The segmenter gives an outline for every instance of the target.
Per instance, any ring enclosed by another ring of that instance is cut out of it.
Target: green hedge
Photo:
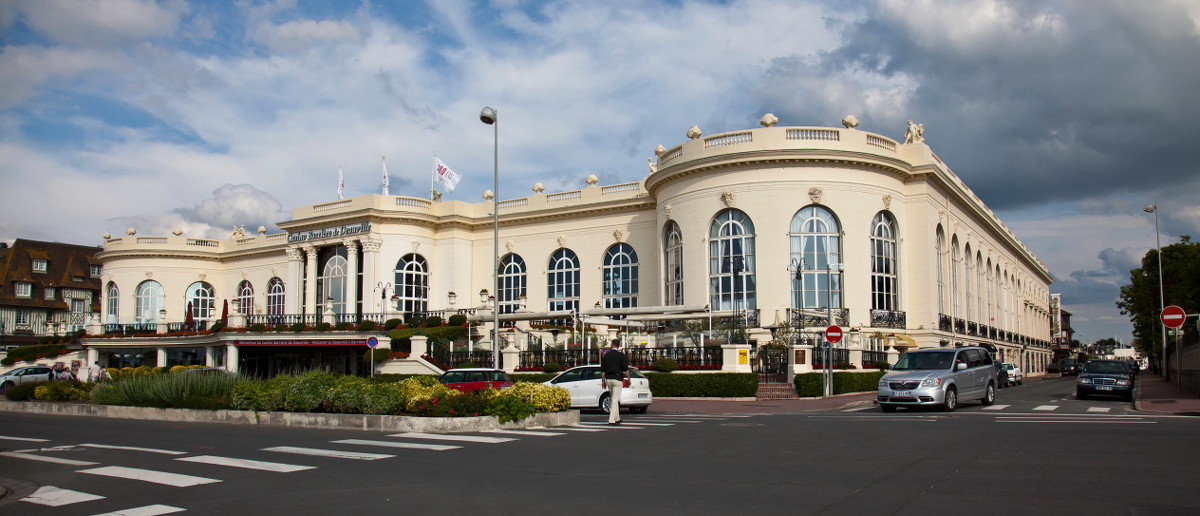
[[[754,373],[714,373],[692,374],[643,372],[649,381],[652,393],[656,397],[755,397],[758,384],[758,376]]]
[[[64,344],[38,344],[19,347],[8,350],[6,357],[0,360],[0,364],[6,366],[10,366],[19,361],[32,361],[42,358],[54,358],[66,352]]]
[[[833,373],[833,394],[839,394],[863,392],[872,392],[878,390],[878,381],[887,371],[858,372],[838,371]],[[794,383],[798,395],[802,397],[818,397],[822,395],[822,371],[795,375]]]

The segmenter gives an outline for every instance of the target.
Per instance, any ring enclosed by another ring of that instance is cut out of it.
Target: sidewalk
[[[1172,381],[1164,380],[1161,376],[1148,372],[1143,372],[1138,375],[1136,387],[1136,410],[1155,413],[1200,416],[1200,397],[1183,391]]]

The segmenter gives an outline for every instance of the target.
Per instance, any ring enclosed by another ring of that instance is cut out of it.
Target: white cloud
[[[110,46],[148,39],[167,37],[175,32],[183,16],[189,12],[188,4],[180,0],[26,0],[12,5],[31,28],[50,41],[71,45],[88,46]]]

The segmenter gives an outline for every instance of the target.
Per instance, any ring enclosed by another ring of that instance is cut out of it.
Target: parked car
[[[0,374],[0,391],[5,391],[9,388],[19,384],[35,382],[45,382],[50,380],[53,371],[51,367],[47,366],[21,366],[13,369],[3,374]]]
[[[598,408],[608,414],[611,409],[611,395],[607,387],[602,385],[600,365],[585,365],[566,370],[544,384],[565,388],[571,394],[571,408]],[[621,390],[620,407],[629,409],[630,413],[645,413],[653,401],[648,379],[635,368],[630,368],[631,385]]]
[[[878,384],[877,401],[883,411],[890,412],[901,406],[934,406],[948,412],[957,408],[960,399],[979,399],[985,406],[995,403],[999,372],[986,348],[975,346],[966,346],[958,348],[930,348],[911,351],[900,357],[895,366],[881,378]]]
[[[993,362],[993,363],[997,370],[998,375],[997,378],[997,384],[998,388],[1006,388],[1010,386],[1010,380],[1008,375],[1008,371],[1004,369],[1001,362]]]
[[[1006,363],[1002,363],[1002,368],[1006,371],[1009,381],[1018,385],[1023,385],[1023,372],[1020,367],[1013,363]]]
[[[1089,360],[1080,371],[1076,383],[1077,399],[1085,399],[1089,396],[1098,395],[1125,397],[1129,401],[1133,401],[1134,391],[1134,375],[1126,363],[1120,360]]]
[[[501,389],[511,387],[514,382],[503,370],[490,368],[461,368],[448,370],[439,377],[439,382],[454,390],[472,393],[494,388]]]
[[[1059,364],[1060,372],[1062,376],[1073,375],[1078,375],[1079,371],[1079,363],[1074,359],[1062,359]]]

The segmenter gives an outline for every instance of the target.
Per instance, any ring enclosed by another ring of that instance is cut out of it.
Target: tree
[[[1130,317],[1136,347],[1144,353],[1162,357],[1162,334],[1163,326],[1160,321],[1158,250],[1150,249],[1143,258],[1141,268],[1130,270],[1130,283],[1120,287],[1120,299],[1116,304],[1122,314]],[[1200,309],[1200,243],[1191,242],[1190,236],[1184,235],[1179,242],[1162,248],[1162,283],[1164,304],[1180,306],[1188,313],[1197,313]]]

